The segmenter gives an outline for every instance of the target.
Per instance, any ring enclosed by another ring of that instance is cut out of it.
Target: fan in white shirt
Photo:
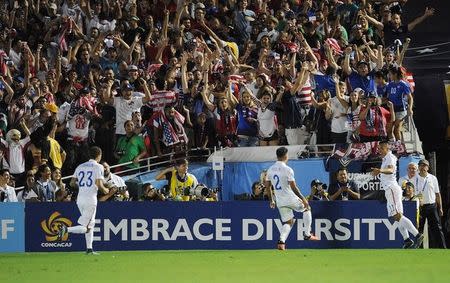
[[[14,188],[10,187],[8,183],[10,179],[10,174],[8,169],[1,169],[0,172],[0,202],[16,202],[18,201]]]

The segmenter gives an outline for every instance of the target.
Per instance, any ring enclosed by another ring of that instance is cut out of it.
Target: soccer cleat
[[[280,241],[278,241],[278,245],[277,246],[278,250],[286,250],[286,246],[284,242]]]
[[[97,256],[101,254],[97,252],[96,252],[91,249],[87,249],[86,254],[86,255],[90,255]]]
[[[304,240],[315,241],[319,241],[319,238],[312,234],[308,236],[305,235],[304,238]]]
[[[63,224],[61,224],[58,231],[57,237],[58,241],[62,241],[63,238],[68,232],[67,226]]]
[[[424,235],[420,233],[415,237],[413,248],[417,249],[418,247],[419,249],[424,239]]]
[[[414,241],[409,238],[405,240],[402,248],[405,249],[409,249],[413,247],[414,245]]]

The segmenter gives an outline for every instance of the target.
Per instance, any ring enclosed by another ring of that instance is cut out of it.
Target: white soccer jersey
[[[277,207],[289,206],[295,203],[299,202],[299,199],[292,190],[289,184],[289,181],[295,181],[294,175],[294,171],[283,162],[278,161],[268,169],[267,174],[266,180],[270,181],[274,189],[274,191]]]
[[[381,189],[384,190],[388,189],[391,186],[398,186],[396,179],[397,162],[397,158],[394,156],[390,150],[382,160],[381,169],[384,169],[388,167],[388,166],[392,166],[393,168],[393,174],[380,174]]]
[[[68,119],[67,124],[68,134],[70,137],[79,139],[84,141],[88,139],[89,131],[89,126],[91,118],[90,114],[86,112],[87,113],[81,114],[77,114],[74,116]]]
[[[269,110],[271,109],[266,109],[263,111],[261,107],[260,109],[259,107],[257,116],[259,124],[259,133],[262,138],[267,138],[272,136],[277,129],[277,122],[276,115],[275,111]]]
[[[97,204],[97,194],[98,188],[96,185],[96,180],[99,179],[104,180],[104,167],[92,159],[81,164],[77,167],[75,171],[74,176],[77,180],[79,190],[77,198],[77,203],[84,203]]]
[[[143,102],[141,97],[133,97],[129,100],[126,100],[122,97],[114,97],[114,106],[116,110],[116,134],[126,135],[124,124],[127,120],[131,120],[133,112],[140,111],[141,107],[143,106]]]

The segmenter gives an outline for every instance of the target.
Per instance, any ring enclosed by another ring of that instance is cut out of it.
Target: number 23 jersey
[[[268,169],[267,174],[266,180],[270,181],[273,187],[277,206],[279,207],[288,206],[292,204],[297,203],[299,199],[292,190],[289,184],[290,181],[295,181],[294,175],[294,171],[283,162],[278,161]]]
[[[74,176],[77,180],[77,182],[79,189],[77,200],[77,202],[96,204],[97,202],[97,193],[98,189],[95,181],[98,179],[104,179],[104,167],[92,159],[81,164],[77,167],[75,171]]]

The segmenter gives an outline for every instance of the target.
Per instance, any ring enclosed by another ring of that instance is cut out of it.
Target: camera
[[[209,195],[210,191],[206,186],[202,184],[198,184],[195,188],[190,187],[184,188],[183,192],[184,196],[195,196],[200,198],[202,197],[206,197]]]

